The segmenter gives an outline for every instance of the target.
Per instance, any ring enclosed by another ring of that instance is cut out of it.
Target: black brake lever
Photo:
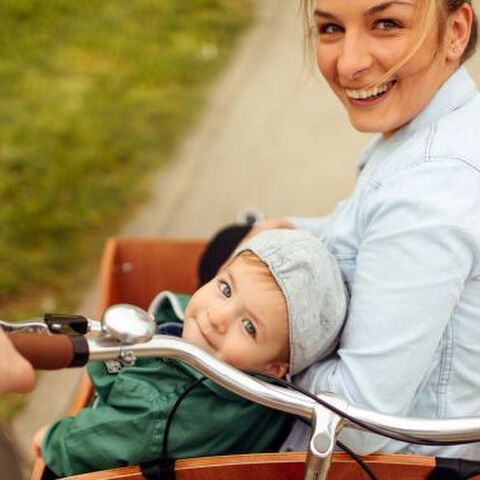
[[[88,319],[81,315],[54,314],[50,313],[46,313],[44,316],[44,321],[51,333],[53,334],[80,335],[85,335],[88,331]]]

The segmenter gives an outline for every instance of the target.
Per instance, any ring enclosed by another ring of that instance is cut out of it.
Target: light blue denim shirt
[[[387,140],[377,135],[366,150],[359,163],[363,168],[351,197],[341,203],[330,217],[318,219],[294,219],[294,225],[320,234],[337,259],[351,295],[350,309],[337,354],[313,365],[295,381],[314,392],[331,391],[340,394],[353,404],[386,413],[416,417],[445,418],[463,416],[480,416],[480,96],[474,83],[464,68],[460,68],[444,84],[430,103],[418,116]],[[378,451],[480,459],[480,444],[450,447],[430,447],[409,445],[345,428],[340,439],[359,453]],[[283,449],[304,449],[309,433],[298,421]]]

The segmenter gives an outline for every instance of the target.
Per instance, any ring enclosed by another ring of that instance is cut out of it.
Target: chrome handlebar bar
[[[89,339],[90,361],[129,357],[133,356],[137,358],[162,357],[179,360],[189,365],[224,388],[252,401],[277,410],[295,415],[311,423],[315,415],[314,411],[315,401],[299,392],[270,384],[252,377],[221,361],[204,350],[177,337],[159,335],[145,343],[119,347],[115,341],[100,339]],[[411,442],[413,436],[428,444],[467,442],[480,441],[480,417],[472,417],[449,419],[425,419],[402,417],[382,414],[356,407],[342,401],[340,397],[332,394],[319,394],[318,398],[330,404],[343,415],[369,426],[381,434],[403,441]],[[345,426],[362,429],[358,424],[346,418]]]

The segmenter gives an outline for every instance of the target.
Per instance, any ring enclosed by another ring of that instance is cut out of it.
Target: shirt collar
[[[470,76],[466,68],[462,66],[451,75],[440,88],[428,105],[410,122],[400,130],[407,134],[413,133],[426,125],[434,122],[449,112],[456,110],[474,98],[477,93],[477,88],[475,83]]]

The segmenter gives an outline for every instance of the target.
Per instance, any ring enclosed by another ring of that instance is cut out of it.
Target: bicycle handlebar
[[[316,401],[298,392],[279,387],[254,378],[219,360],[203,350],[179,338],[161,335],[156,336],[148,342],[123,348],[132,352],[137,357],[164,357],[183,361],[226,389],[259,404],[301,417],[309,422],[313,420]],[[318,394],[319,399],[336,409],[339,415],[346,417],[345,425],[353,428],[364,429],[360,424],[364,424],[389,437],[412,443],[412,437],[417,437],[422,443],[429,444],[467,442],[480,441],[480,418],[472,417],[449,419],[426,419],[402,417],[382,414],[356,407],[345,402],[338,396],[331,394]],[[102,360],[111,359],[113,355],[118,355],[118,348],[103,341],[94,340],[89,342],[90,348],[90,360]]]
[[[16,349],[38,369],[58,369],[85,365],[89,361],[119,359],[128,364],[136,358],[163,357],[179,360],[189,365],[226,389],[252,401],[277,410],[295,415],[311,423],[314,418],[316,401],[298,392],[270,384],[246,374],[223,362],[201,349],[179,338],[162,335],[155,336],[147,342],[131,345],[122,345],[112,338],[107,337],[89,338],[80,336],[21,334],[8,334]],[[353,406],[349,404],[336,395],[319,394],[318,399],[332,407],[337,415],[345,418],[345,426],[358,429],[373,428],[377,433],[403,441],[428,444],[448,444],[480,441],[480,418],[472,417],[449,419],[428,419],[401,417],[382,414]]]

